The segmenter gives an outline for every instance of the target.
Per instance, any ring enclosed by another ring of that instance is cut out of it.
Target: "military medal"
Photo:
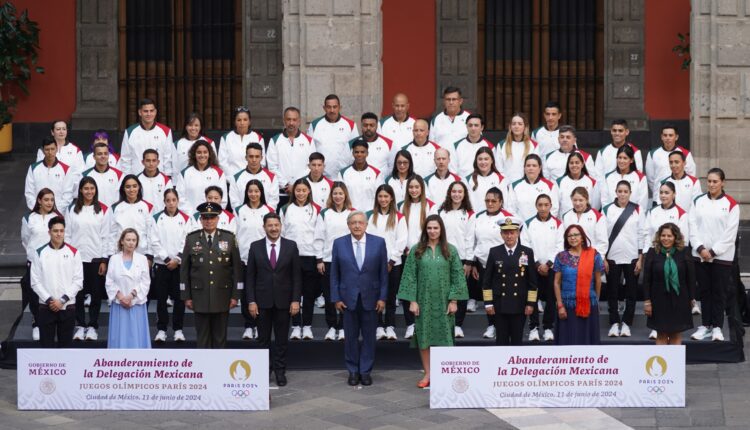
[[[528,256],[524,253],[526,252],[522,252],[521,256],[519,258],[519,265],[524,266],[528,265]]]
[[[229,250],[229,246],[228,241],[219,241],[218,244],[220,250],[224,252],[226,252]]]

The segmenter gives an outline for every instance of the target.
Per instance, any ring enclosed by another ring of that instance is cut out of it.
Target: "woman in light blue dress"
[[[106,280],[106,290],[111,303],[109,325],[108,348],[120,349],[131,348],[151,348],[147,309],[147,297],[150,285],[150,271],[147,259],[144,255],[137,252],[139,237],[137,231],[131,228],[125,228],[121,234],[117,244],[119,252],[110,258]]]

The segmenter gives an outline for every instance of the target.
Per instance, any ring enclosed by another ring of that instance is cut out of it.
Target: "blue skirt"
[[[575,315],[575,308],[570,308],[566,307],[567,315],[567,319],[561,320],[557,317],[555,327],[555,343],[559,345],[595,345],[600,344],[600,335],[599,312],[598,305],[591,305],[590,314],[586,319]]]
[[[128,309],[113,301],[110,310],[108,342],[108,348],[117,349],[147,349],[151,348],[150,336],[147,309],[146,304],[133,306],[132,308]]]

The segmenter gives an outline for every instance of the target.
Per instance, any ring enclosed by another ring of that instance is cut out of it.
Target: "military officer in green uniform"
[[[237,305],[238,300],[243,292],[242,263],[234,233],[217,228],[218,216],[222,210],[221,206],[215,203],[206,202],[197,207],[202,228],[187,235],[182,255],[180,278],[181,297],[185,302],[186,307],[194,311],[197,336],[197,347],[207,349],[225,348],[229,310]]]
[[[483,295],[486,311],[489,315],[495,315],[496,345],[521,345],[526,317],[532,313],[537,301],[537,275],[533,265],[535,260],[532,249],[519,243],[519,234],[522,220],[514,217],[508,217],[498,221],[501,230],[501,234],[504,244],[491,248],[488,258],[483,280]]]

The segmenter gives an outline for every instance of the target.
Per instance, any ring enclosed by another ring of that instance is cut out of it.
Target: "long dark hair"
[[[564,249],[567,250],[572,249],[568,242],[568,235],[570,231],[574,229],[578,231],[581,235],[581,241],[582,239],[581,245],[582,249],[587,249],[591,246],[591,242],[584,229],[579,224],[575,224],[569,226],[564,233]]]
[[[32,212],[35,213],[40,214],[41,206],[39,202],[45,195],[49,194],[53,195],[53,207],[50,213],[54,213],[60,216],[62,216],[58,210],[56,206],[56,202],[54,199],[54,192],[50,189],[45,187],[40,190],[37,194],[34,207],[33,206]]]
[[[303,206],[313,203],[312,194],[312,189],[310,183],[304,178],[298,178],[293,184],[292,188],[292,192],[290,196],[289,203],[286,205],[293,204],[297,205],[297,200],[294,194],[295,191],[298,186],[303,186],[307,187],[308,191],[309,191],[308,196]]]
[[[581,161],[582,165],[581,173],[581,177],[588,176],[589,174],[585,162],[583,155],[579,151],[574,150],[574,151],[570,153],[566,162],[566,166],[564,175],[572,179],[572,177],[570,174],[570,170],[569,165],[572,158],[577,158]]]
[[[543,166],[541,157],[539,155],[535,154],[531,153],[533,154],[528,154],[525,158],[523,165],[524,165],[524,170],[526,163],[530,160],[535,160],[538,164],[540,170],[537,179],[537,181],[544,178],[544,176],[542,170],[542,166]],[[531,183],[530,182],[524,171],[524,179],[527,183]]]
[[[333,200],[333,191],[338,188],[338,189],[342,190],[345,196],[343,204],[343,210],[351,210],[352,206],[350,197],[347,186],[344,182],[340,181],[335,181],[332,186],[326,203],[326,207],[332,209],[335,213],[336,209],[335,204]]]
[[[635,159],[635,155],[634,151],[630,145],[625,144],[617,150],[616,156],[618,156],[622,153],[629,157],[631,161],[628,168],[630,171],[625,173],[631,173],[637,170]],[[619,171],[619,166],[616,164],[615,171],[620,174],[626,174]]]
[[[409,222],[411,210],[412,198],[408,191],[408,189],[412,181],[416,181],[420,186],[420,193],[418,202],[420,205],[420,216],[419,225],[422,226],[425,220],[426,214],[429,208],[427,208],[426,189],[425,183],[421,176],[415,174],[407,179],[406,184],[407,191],[403,202],[401,211],[407,221],[407,226]]]
[[[395,193],[392,187],[387,184],[381,184],[376,190],[372,218],[374,224],[377,224],[377,220],[380,215],[380,206],[378,202],[378,196],[381,192],[385,192],[389,194],[391,198],[391,201],[388,208],[388,218],[386,224],[386,230],[395,229],[397,220],[397,212],[398,212],[395,199]]]
[[[123,179],[119,189],[119,202],[127,202],[127,197],[125,191],[125,185],[128,180],[132,179],[136,181],[139,187],[138,192],[136,199],[136,202],[139,202],[143,200],[143,188],[141,183],[135,174],[127,174]]]
[[[397,167],[397,163],[399,156],[406,158],[409,162],[409,167],[406,178],[408,178],[414,175],[414,167],[413,158],[410,152],[406,150],[402,149],[397,152],[394,158],[394,162],[391,174],[391,178],[399,178],[399,173]]]
[[[464,182],[460,181],[455,181],[448,186],[444,201],[439,210],[441,212],[447,212],[453,210],[453,203],[451,199],[451,192],[455,186],[459,186],[463,188],[464,192],[464,196],[460,206],[457,210],[463,210],[467,212],[472,211],[472,207],[468,187]]]
[[[182,138],[189,139],[188,132],[187,134],[186,128],[190,123],[197,119],[200,124],[200,129],[198,133],[198,138],[200,139],[203,133],[203,122],[202,118],[200,114],[196,112],[192,112],[188,114],[184,123],[181,135]]]
[[[251,208],[250,199],[249,201],[248,193],[250,186],[254,185],[258,187],[260,192],[260,206],[266,205],[266,201],[264,188],[262,182],[257,179],[252,179],[247,182],[245,188],[244,195],[244,199],[243,203],[247,206]]]
[[[82,190],[84,186],[88,184],[92,184],[95,188],[95,193],[92,201],[92,205],[95,213],[98,214],[102,210],[101,205],[98,198],[98,187],[96,181],[91,177],[88,176],[81,179],[79,183],[78,190],[78,194],[76,200],[75,199],[74,212],[78,215],[82,209],[84,203],[84,199],[82,194]]]
[[[447,261],[450,257],[450,249],[447,241],[445,227],[441,217],[435,214],[432,214],[426,218],[422,226],[422,232],[415,251],[415,258],[420,259],[428,247],[428,242],[429,240],[426,227],[429,222],[436,221],[440,227],[440,236],[438,242],[439,247],[443,256]]]
[[[197,165],[196,156],[197,150],[200,146],[204,146],[208,150],[209,154],[209,160],[208,158],[207,168],[213,166],[217,166],[218,164],[217,158],[216,154],[210,144],[206,140],[200,139],[193,143],[188,153],[189,162],[188,163],[189,166],[194,166],[197,170]]]
[[[476,190],[478,186],[478,180],[479,170],[477,161],[479,154],[488,154],[491,159],[490,172],[499,173],[496,167],[494,155],[489,147],[484,146],[478,149],[475,155],[475,159],[473,165],[473,172],[471,176],[473,184],[472,190]]]

